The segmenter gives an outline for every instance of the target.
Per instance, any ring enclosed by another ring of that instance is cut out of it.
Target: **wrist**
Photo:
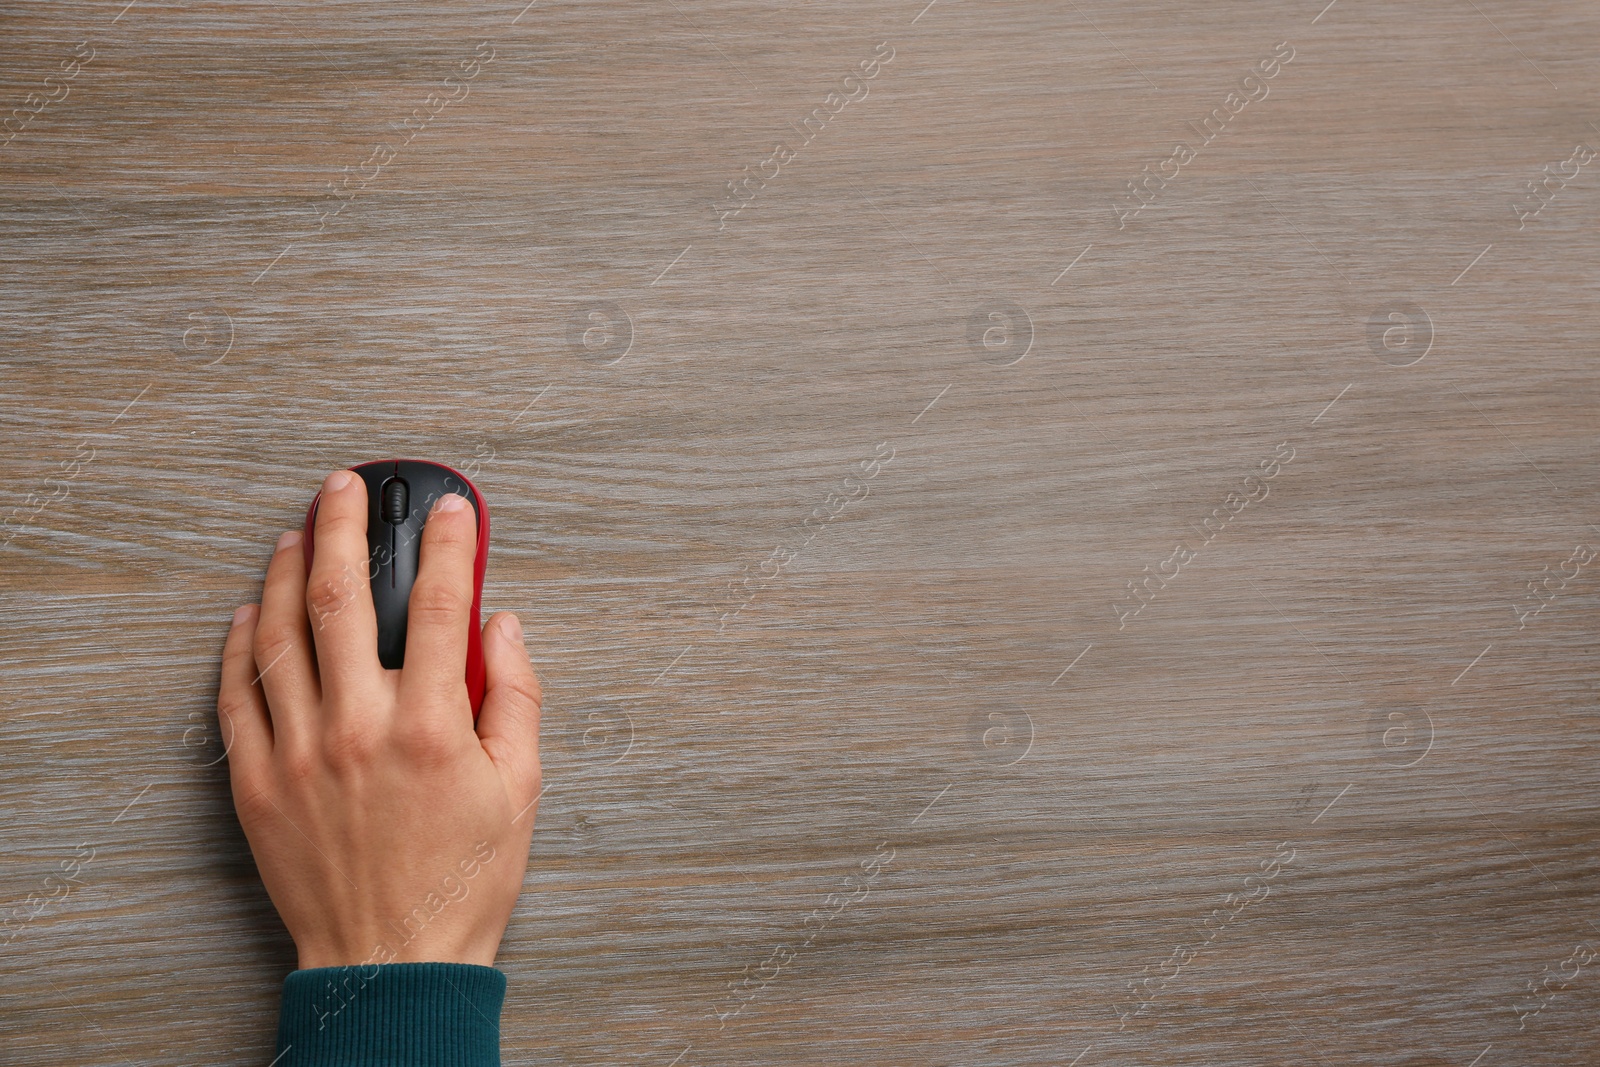
[[[437,936],[421,936],[402,924],[371,932],[371,937],[352,942],[314,939],[296,943],[298,970],[306,970],[346,967],[370,967],[392,964],[445,963],[493,967],[501,938],[456,939]]]

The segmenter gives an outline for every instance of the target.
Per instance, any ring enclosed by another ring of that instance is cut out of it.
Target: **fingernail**
[[[247,621],[252,614],[255,606],[252,603],[238,607],[233,616],[231,625],[236,627]]]
[[[298,530],[290,530],[283,533],[278,540],[275,551],[280,551],[298,544],[303,538],[303,533]]]
[[[348,470],[340,470],[331,473],[326,479],[323,488],[323,492],[336,492],[346,487],[356,476]]]
[[[467,506],[466,500],[458,494],[450,493],[442,496],[435,505],[435,510],[440,513],[460,511]]]
[[[514,614],[509,614],[503,617],[501,624],[501,630],[507,638],[519,644],[523,643],[523,632],[518,617]]]

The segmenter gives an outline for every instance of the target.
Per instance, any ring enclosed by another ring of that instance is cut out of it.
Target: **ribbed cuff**
[[[275,1067],[500,1067],[499,1022],[507,978],[494,968],[469,964],[428,962],[320,968],[293,971],[285,980],[282,995]]]

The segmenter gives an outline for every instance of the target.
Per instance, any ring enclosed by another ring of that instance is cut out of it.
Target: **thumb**
[[[519,809],[532,804],[542,787],[538,743],[542,692],[525,647],[521,625],[515,613],[503,612],[494,614],[485,625],[483,639],[486,680],[485,694],[476,728],[481,743]]]

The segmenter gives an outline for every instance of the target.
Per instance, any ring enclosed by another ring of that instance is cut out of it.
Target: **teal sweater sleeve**
[[[283,986],[275,1067],[500,1067],[499,1022],[506,985],[505,976],[494,968],[469,964],[432,962],[379,964],[297,970],[288,975]]]

